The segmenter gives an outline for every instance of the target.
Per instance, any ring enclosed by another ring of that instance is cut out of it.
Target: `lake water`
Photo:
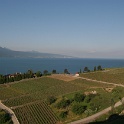
[[[38,71],[44,72],[42,71],[47,70],[50,72],[54,69],[59,73],[63,73],[65,68],[67,68],[69,72],[74,74],[75,73],[80,71],[81,68],[82,72],[85,66],[86,66],[91,70],[93,70],[94,66],[96,66],[101,65],[103,68],[124,67],[124,59],[120,60],[122,59],[81,59],[73,58],[67,59],[69,58],[57,59],[53,59],[47,58],[49,59],[37,58],[0,58],[0,74],[11,74],[17,72],[21,72],[23,73],[28,71],[26,70],[32,69],[34,73],[35,72]]]

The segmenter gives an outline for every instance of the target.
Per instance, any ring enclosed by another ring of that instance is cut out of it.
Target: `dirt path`
[[[101,116],[107,113],[111,110],[111,107],[109,107],[93,115],[83,119],[69,123],[72,124],[86,124],[94,121]],[[121,102],[120,101],[116,103],[114,107],[116,108],[117,107],[121,105],[123,103]],[[123,97],[123,99],[124,99],[124,98]]]
[[[119,86],[124,87],[124,85],[120,84],[110,83],[108,82],[95,80],[87,78],[81,77],[76,77],[82,79],[89,81],[98,82],[99,83],[110,84],[115,86]]]
[[[10,114],[13,122],[15,124],[19,124],[19,122],[16,116],[13,111],[2,103],[1,102],[0,100],[0,108],[4,110]]]

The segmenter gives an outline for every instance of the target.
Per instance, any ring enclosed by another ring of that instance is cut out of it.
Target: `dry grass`
[[[78,79],[68,74],[52,74],[52,75],[48,77],[60,80],[67,81],[67,82],[72,81],[76,79]]]
[[[106,88],[104,89],[108,92],[113,92],[111,91],[115,88]]]

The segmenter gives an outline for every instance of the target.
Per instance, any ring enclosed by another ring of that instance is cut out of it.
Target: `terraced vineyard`
[[[45,102],[39,102],[41,103],[36,103],[23,106],[24,107],[19,107],[15,109],[12,110],[15,112],[15,113],[18,119],[21,124],[56,124],[58,120],[58,119],[51,109],[50,108]]]
[[[113,85],[103,84],[98,83],[96,82],[88,81],[81,79],[76,79],[70,80],[71,77],[70,76],[68,81],[64,81],[62,78],[64,78],[65,77],[61,77],[61,79],[61,80],[48,77],[43,77],[41,78],[25,80],[16,83],[12,83],[4,84],[0,85],[0,94],[4,94],[2,95],[0,95],[0,100],[7,106],[12,107],[19,120],[21,124],[46,124],[54,124],[59,121],[57,115],[58,117],[58,115],[57,111],[52,110],[50,108],[44,101],[46,100],[48,96],[55,96],[58,98],[62,97],[64,94],[64,96],[68,96],[69,94],[73,94],[77,92],[79,92],[83,93],[86,91],[91,91],[95,89],[98,92],[102,93],[107,92],[103,89],[110,87],[113,88]],[[55,116],[54,112],[55,113],[57,114]]]
[[[83,77],[95,80],[109,82],[111,83],[124,84],[124,68],[119,69],[120,68],[115,69],[109,69],[105,71],[102,71],[98,72],[100,71],[88,73],[82,74],[80,75]]]
[[[85,90],[95,88],[100,88],[113,87],[113,85],[109,84],[103,84],[96,82],[89,81],[82,79],[78,79],[71,82],[71,83],[84,88]]]
[[[23,82],[18,83],[10,85],[10,88],[12,88],[16,91],[19,91],[23,93],[23,96],[21,93],[18,97],[10,96],[10,100],[9,98],[5,99],[4,100],[4,104],[11,107],[14,106],[22,105],[28,103],[33,102],[39,100],[45,100],[48,96],[52,95],[56,96],[60,96],[64,94],[69,93],[76,91],[82,90],[82,87],[75,85],[70,82],[70,83],[65,82],[60,80],[49,78],[44,77],[44,78]]]
[[[67,82],[60,80],[49,78],[45,78],[47,77],[39,79],[23,82],[12,84],[10,84],[10,86],[3,89],[4,93],[4,95],[8,94],[8,92],[5,92],[7,88],[7,91],[12,89],[19,92],[21,92],[20,94],[16,94],[16,91],[15,93],[11,93],[11,95],[6,98],[7,97],[3,97],[5,98],[3,103],[8,106],[11,107],[21,105],[32,102],[40,100],[45,100],[48,96],[52,95],[57,96],[61,96],[65,94],[67,94],[78,91],[85,91],[86,89],[97,87],[97,88],[102,87],[100,88],[107,87],[112,87],[112,85],[109,85],[92,82],[80,79],[72,80],[74,81]],[[22,93],[24,94],[21,94]],[[8,98],[9,97],[11,98]]]
[[[0,100],[4,100],[10,98],[17,97],[21,95],[22,95],[22,93],[14,90],[10,87],[5,85],[0,85],[0,94],[3,94],[1,95],[0,96]]]
[[[31,96],[27,95],[28,96],[23,96],[10,99],[5,100],[4,103],[5,105],[10,107],[15,106],[26,104],[32,102],[36,101],[36,99],[33,99]]]

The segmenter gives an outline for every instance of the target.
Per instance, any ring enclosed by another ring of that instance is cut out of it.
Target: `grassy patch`
[[[80,76],[91,79],[101,81],[110,82],[111,83],[124,84],[124,68],[117,68],[115,69],[109,69],[105,71],[98,71],[90,73],[81,74]]]

